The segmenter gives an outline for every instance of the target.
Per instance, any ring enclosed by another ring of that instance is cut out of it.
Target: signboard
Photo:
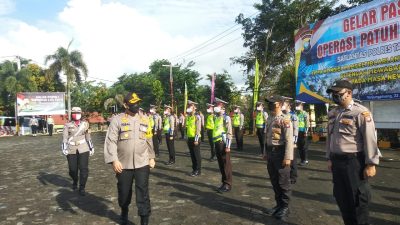
[[[353,97],[366,101],[377,100],[400,100],[400,0],[375,0],[321,21],[309,25],[300,29],[295,32],[296,91],[297,99],[310,103],[318,103],[329,102],[329,97],[325,90],[335,81],[342,78],[351,80],[354,84]]]
[[[18,116],[42,115],[56,115],[60,114],[64,115],[66,113],[65,108],[65,96],[64,98],[65,93],[57,92],[26,92],[22,93],[17,93],[17,106]]]

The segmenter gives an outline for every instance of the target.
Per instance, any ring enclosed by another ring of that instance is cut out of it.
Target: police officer
[[[263,154],[265,150],[265,138],[266,126],[266,122],[268,118],[268,116],[267,112],[264,111],[264,104],[261,102],[257,102],[256,105],[256,122],[255,120],[256,128],[256,133],[259,140],[261,156]]]
[[[94,147],[90,135],[89,127],[89,123],[82,119],[82,112],[80,107],[73,107],[71,110],[72,121],[67,122],[64,126],[63,132],[62,153],[67,156],[69,170],[69,174],[73,181],[72,189],[77,191],[78,179],[79,178],[79,194],[84,197],[85,193],[85,188],[88,177],[89,169],[88,170],[89,155],[94,155]],[[78,175],[78,169],[79,171],[79,177]]]
[[[231,120],[229,116],[225,114],[225,106],[226,102],[218,98],[215,98],[215,104],[214,111],[216,114],[214,121],[213,138],[215,145],[216,153],[219,167],[221,175],[221,179],[222,185],[216,190],[221,193],[230,191],[232,187],[232,167],[230,157],[230,149],[232,137],[232,127]]]
[[[242,112],[241,114],[240,106],[236,105],[234,107],[233,124],[234,132],[237,146],[237,150],[243,150],[243,134],[244,116]]]
[[[213,139],[214,120],[214,111],[213,109],[214,105],[212,104],[207,103],[207,113],[206,122],[205,126],[207,131],[207,135],[211,151],[210,161],[216,161],[215,146]]]
[[[159,144],[158,133],[162,126],[161,125],[161,118],[157,112],[156,111],[156,106],[154,105],[150,105],[150,111],[149,109],[150,115],[150,117],[149,118],[152,123],[152,125],[151,127],[153,135],[152,136],[153,146],[156,158],[157,157],[159,157]]]
[[[32,136],[36,137],[37,136],[37,132],[39,123],[37,118],[34,116],[33,115],[29,122],[29,126],[31,127],[32,135]]]
[[[267,167],[271,182],[275,195],[276,206],[273,208],[266,211],[268,214],[273,215],[278,219],[284,218],[289,212],[290,188],[290,165],[293,158],[293,126],[291,120],[281,111],[285,100],[280,96],[271,96],[266,99],[268,103],[268,107],[270,111],[271,115],[268,119],[266,129],[266,153],[263,157],[267,159]]]
[[[47,122],[49,136],[52,136],[53,135],[54,121],[54,120],[51,115],[49,115],[46,122]]]
[[[300,157],[301,161],[300,161],[299,165],[304,166],[305,166],[309,163],[307,155],[308,151],[308,141],[307,137],[309,125],[310,124],[309,119],[309,114],[304,109],[304,102],[297,100],[296,101],[296,114],[298,118],[298,124],[299,128],[297,143],[296,142],[297,147]]]
[[[164,105],[165,110],[164,113],[164,120],[163,131],[166,137],[166,141],[169,154],[169,161],[165,164],[167,165],[171,165],[175,163],[175,154],[174,137],[175,121],[175,117],[172,113],[172,107],[168,105]]]
[[[190,154],[192,162],[192,168],[193,170],[190,175],[191,176],[193,177],[198,176],[201,174],[201,163],[200,146],[200,142],[199,140],[201,136],[201,118],[199,114],[196,114],[196,107],[197,103],[189,100],[188,103],[186,122],[186,126],[187,142],[190,152]]]
[[[112,164],[113,171],[116,173],[118,193],[118,202],[121,209],[121,213],[120,220],[121,224],[128,224],[128,216],[129,206],[131,202],[132,194],[132,184],[135,180],[136,205],[138,209],[138,213],[141,218],[141,225],[147,225],[149,222],[149,218],[151,211],[149,192],[148,188],[150,168],[155,166],[153,146],[148,132],[152,130],[149,126],[149,118],[145,115],[139,112],[139,103],[141,100],[136,93],[130,92],[124,99],[125,112],[115,116],[111,122],[105,139],[104,150],[105,163]]]
[[[179,128],[181,135],[181,139],[184,139],[185,135],[184,129],[185,125],[185,115],[182,113],[180,113],[179,119],[178,124],[179,122]]]
[[[201,142],[204,142],[204,138],[205,134],[204,136],[205,126],[205,119],[204,115],[200,110],[198,113],[201,119]]]
[[[328,162],[328,168],[332,173],[334,187],[333,192],[341,213],[345,225],[360,225],[369,223],[368,212],[368,208],[370,200],[370,188],[368,183],[368,179],[376,175],[376,167],[379,163],[380,152],[377,147],[377,140],[373,118],[369,110],[360,104],[353,101],[352,96],[353,87],[351,82],[347,80],[337,80],[326,92],[332,95],[332,100],[339,106],[335,109],[331,110],[328,114],[329,119],[328,126],[328,132],[326,146],[326,155]]]

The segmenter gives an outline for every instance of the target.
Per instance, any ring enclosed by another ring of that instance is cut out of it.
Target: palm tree
[[[68,44],[67,49],[60,47],[57,50],[53,55],[46,56],[45,61],[46,65],[49,61],[53,61],[52,62],[47,72],[49,76],[54,77],[60,76],[60,72],[67,76],[67,84],[68,106],[68,116],[71,120],[71,98],[70,94],[71,86],[71,82],[75,81],[80,83],[82,74],[86,79],[88,72],[87,66],[83,60],[82,53],[76,50],[69,52],[69,48],[73,40]]]
[[[111,107],[114,106],[118,106],[119,104],[120,108],[123,104],[123,102],[124,96],[120,94],[116,94],[114,98],[109,98],[105,100],[104,105],[105,110],[107,110]],[[116,108],[115,110],[117,111]]]

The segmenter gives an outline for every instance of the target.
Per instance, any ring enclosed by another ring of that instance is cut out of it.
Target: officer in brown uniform
[[[131,202],[132,194],[132,186],[134,180],[135,182],[136,204],[138,209],[138,213],[141,218],[141,225],[147,225],[149,222],[149,218],[151,211],[149,192],[148,188],[150,168],[155,167],[155,155],[150,134],[151,128],[149,125],[149,119],[146,115],[139,113],[139,103],[141,100],[136,93],[132,92],[125,96],[124,101],[125,112],[115,116],[111,122],[105,139],[104,150],[105,163],[112,164],[113,171],[116,173],[118,193],[118,202],[121,209],[121,224],[128,224],[128,216],[129,206]]]
[[[72,115],[72,121],[68,122],[64,125],[63,134],[63,139],[62,148],[63,154],[67,156],[68,163],[69,167],[69,174],[73,181],[73,190],[76,190],[78,186],[78,169],[79,171],[79,194],[83,196],[85,195],[85,188],[88,177],[89,170],[88,167],[89,155],[94,155],[94,147],[90,136],[89,127],[89,123],[81,118],[81,114],[82,112],[80,107],[73,107],[71,111]]]
[[[326,155],[328,162],[328,169],[332,172],[333,180],[333,192],[341,213],[345,225],[360,225],[369,223],[368,214],[368,206],[371,198],[368,178],[375,176],[376,172],[375,166],[379,164],[380,153],[377,147],[377,140],[373,118],[369,110],[352,99],[352,83],[347,80],[338,80],[326,91],[331,94],[333,101],[339,106],[329,112],[328,134],[326,144]]]
[[[285,99],[280,96],[271,96],[266,99],[271,114],[268,118],[266,126],[266,151],[263,157],[267,159],[267,167],[271,183],[273,187],[275,195],[276,207],[266,211],[268,214],[273,215],[278,219],[284,218],[289,212],[290,188],[291,185],[290,180],[290,168],[291,160],[293,160],[293,126],[289,116],[283,114],[282,109]]]
[[[156,109],[158,108],[154,105],[150,105],[150,111],[149,109],[150,114],[153,118],[154,123],[152,129],[153,136],[152,136],[154,151],[157,158],[159,155],[159,139],[158,137],[162,127],[161,122],[161,118],[158,113],[157,115]]]
[[[166,139],[167,148],[169,153],[169,161],[165,164],[168,165],[173,165],[175,162],[175,153],[174,136],[174,132],[176,125],[175,121],[175,117],[172,113],[172,107],[168,105],[164,105],[165,110],[164,112],[164,116],[163,131],[165,135]]]

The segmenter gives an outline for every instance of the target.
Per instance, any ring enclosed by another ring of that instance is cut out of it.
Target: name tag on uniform
[[[340,122],[342,124],[349,125],[353,125],[353,120],[347,119],[341,119]]]
[[[140,125],[139,130],[143,132],[147,132],[148,126],[149,125],[141,124]]]

